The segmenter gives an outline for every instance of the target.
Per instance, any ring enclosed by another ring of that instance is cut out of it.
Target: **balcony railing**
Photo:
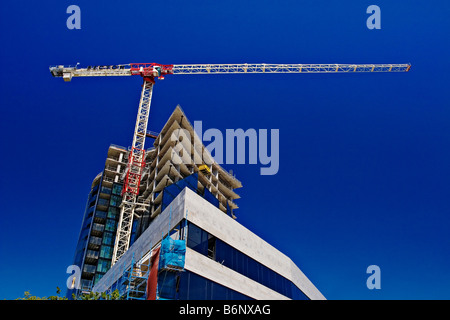
[[[83,272],[90,273],[95,273],[96,269],[96,266],[95,265],[91,265],[85,264],[83,268]]]
[[[119,170],[117,167],[117,166],[106,165],[105,168],[105,170],[115,173],[122,173],[125,171],[125,167],[127,166],[123,165]]]
[[[109,160],[113,160],[119,162],[123,164],[126,164],[128,162],[128,158],[124,156],[124,158],[123,156],[121,161],[119,157],[112,156],[108,156],[107,160],[108,159]]]
[[[99,232],[103,232],[104,228],[104,225],[96,223],[94,223],[92,227],[92,230],[95,231]]]
[[[107,206],[109,205],[109,201],[106,199],[98,199],[97,206]]]
[[[91,237],[90,238],[89,244],[95,245],[96,246],[100,246],[102,242],[102,238],[93,236]]]
[[[114,181],[115,180],[106,176],[104,176],[103,179],[104,180],[102,181],[109,182],[113,183]]]
[[[100,193],[107,194],[111,194],[111,188],[110,188],[103,186],[101,189]]]
[[[99,255],[99,252],[98,251],[88,250],[87,250],[86,254],[86,258],[93,259],[98,259]]]

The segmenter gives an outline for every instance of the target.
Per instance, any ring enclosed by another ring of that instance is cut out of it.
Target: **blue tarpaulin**
[[[186,248],[186,242],[183,240],[175,240],[169,237],[166,237],[161,244],[159,267],[160,270],[170,268],[182,269],[184,268]]]

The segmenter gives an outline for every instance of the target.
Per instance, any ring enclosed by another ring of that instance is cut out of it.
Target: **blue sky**
[[[449,202],[450,186],[450,112],[448,98],[450,45],[448,41],[450,4],[446,1],[245,1],[119,1],[78,1],[0,2],[0,30],[2,71],[0,75],[0,136],[2,148],[0,186],[1,211],[0,248],[0,300],[21,297],[26,289],[39,296],[53,295],[57,286],[65,289],[66,268],[71,264],[91,180],[102,170],[109,143],[130,146],[133,133],[141,82],[139,78],[74,79],[70,84],[51,77],[47,67],[57,64],[103,65],[136,62],[156,62],[166,64],[211,63],[412,63],[411,72],[399,74],[340,74],[189,76],[168,76],[155,86],[149,123],[150,130],[160,130],[176,105],[180,104],[190,121],[203,120],[203,129],[280,129],[280,170],[275,176],[261,176],[257,165],[227,165],[245,185],[240,191],[238,221],[286,254],[296,263],[328,299],[450,299]],[[381,7],[381,30],[368,30],[366,8],[373,3]],[[66,9],[71,3],[81,7],[81,30],[68,30]],[[369,290],[366,286],[368,265],[378,265],[381,270],[381,290]]]

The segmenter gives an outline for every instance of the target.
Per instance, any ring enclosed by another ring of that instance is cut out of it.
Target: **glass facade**
[[[120,213],[120,209],[122,185],[117,183],[107,186],[102,185],[102,179],[98,179],[98,184],[93,187],[88,197],[85,213],[75,255],[74,264],[80,266],[82,271],[81,280],[82,286],[94,285],[111,267],[111,262],[115,236]],[[66,295],[69,299],[75,290],[68,290]]]
[[[114,146],[114,150],[109,149],[107,160],[105,164],[109,169],[113,168],[115,170],[105,170],[95,178],[92,184],[90,192],[86,202],[86,207],[75,253],[74,262],[73,264],[79,266],[82,271],[81,278],[81,284],[82,290],[89,289],[110,269],[115,238],[120,212],[119,206],[122,200],[122,184],[119,180],[118,174],[126,164],[126,148]],[[69,290],[66,292],[66,297],[71,298],[73,293],[77,294],[79,290]],[[119,165],[122,166],[119,171]]]
[[[186,271],[177,274],[167,271],[161,272],[158,276],[158,289],[160,298],[164,299],[187,300],[254,300],[249,297],[196,274],[186,270]]]
[[[187,247],[192,249],[253,280],[285,296],[295,300],[308,300],[308,297],[296,286],[289,280],[267,267],[236,249],[193,224],[189,222],[188,227]]]
[[[122,190],[122,185],[120,184],[114,183],[111,188],[106,189],[108,190],[110,195],[108,202],[108,208],[104,212],[104,231],[102,237],[102,243],[99,252],[100,259],[98,260],[98,264],[94,284],[108,271],[111,266],[112,255],[114,246],[115,239],[120,213],[120,206],[122,199],[120,195]]]

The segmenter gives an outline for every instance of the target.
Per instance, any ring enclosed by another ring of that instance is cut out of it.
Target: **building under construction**
[[[88,199],[75,257],[74,264],[80,266],[82,272],[80,287],[68,290],[68,297],[92,291],[109,293],[117,289],[123,299],[234,299],[324,299],[324,297],[292,260],[243,226],[236,219],[237,200],[240,196],[234,191],[242,186],[241,182],[215,162],[212,156],[203,145],[181,108],[177,106],[159,134],[155,134],[153,148],[145,151],[145,164],[142,172],[128,249],[114,262],[113,251],[117,236],[124,181],[131,150],[113,145],[109,148],[104,170],[94,179]]]

